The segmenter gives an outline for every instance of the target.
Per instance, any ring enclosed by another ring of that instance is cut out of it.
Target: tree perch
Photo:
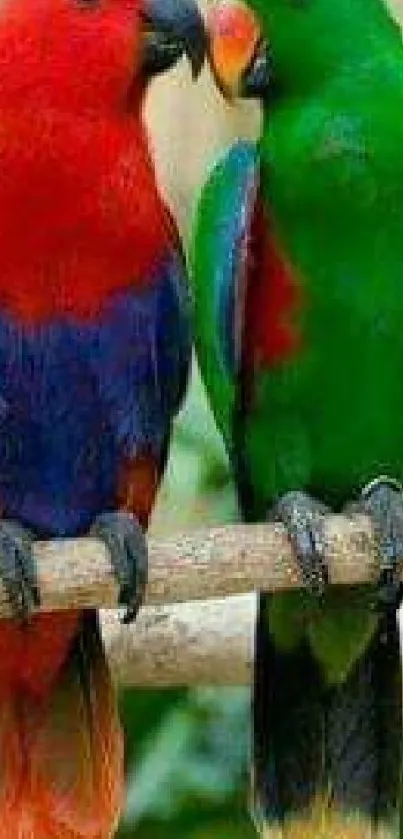
[[[141,609],[136,623],[129,627],[121,626],[116,611],[102,612],[102,630],[108,658],[116,681],[119,685],[135,687],[160,687],[214,685],[220,686],[251,685],[253,676],[257,597],[253,594],[159,607],[145,607]]]
[[[248,684],[251,680],[256,609],[256,597],[249,592],[259,590],[276,591],[300,587],[303,582],[283,526],[277,524],[253,525],[236,524],[230,526],[190,532],[166,539],[149,538],[149,579],[146,604],[141,610],[135,626],[120,626],[116,610],[102,613],[102,628],[108,654],[116,679],[121,685]],[[106,548],[97,540],[85,538],[37,543],[35,549],[43,611],[73,608],[116,608],[118,592]],[[378,572],[377,548],[369,519],[363,516],[351,518],[331,515],[324,519],[324,541],[331,584],[353,584],[376,581]],[[6,593],[0,582],[0,617],[10,616]]]
[[[242,685],[251,683],[254,657],[254,640],[257,597],[252,594],[220,599],[216,599],[158,607],[145,607],[140,610],[136,623],[128,627],[120,625],[116,611],[102,612],[102,624],[103,636],[108,657],[116,682],[121,686],[154,687],[210,685]]]
[[[277,524],[253,525],[234,524],[230,526],[193,531],[170,538],[149,538],[149,578],[147,592],[147,604],[157,605],[241,594],[259,590],[274,591],[302,587],[301,576],[283,527]],[[39,584],[43,611],[77,608],[112,608],[117,606],[118,590],[106,549],[103,544],[92,538],[83,538],[36,543],[34,550],[38,568]],[[333,584],[356,584],[360,582],[375,582],[377,575],[377,548],[369,520],[362,515],[350,519],[340,516],[327,516],[324,521],[324,544],[329,564],[330,580]],[[0,618],[10,614],[6,593],[0,582]]]

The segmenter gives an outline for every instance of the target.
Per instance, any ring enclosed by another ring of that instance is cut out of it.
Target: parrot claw
[[[324,556],[324,550],[322,520],[328,509],[325,505],[301,491],[293,491],[285,494],[275,505],[271,512],[270,519],[276,521],[280,521],[285,527],[296,554],[306,588],[310,594],[318,600],[322,600],[328,581],[328,572]]]
[[[91,528],[90,535],[104,542],[110,553],[113,570],[120,587],[119,604],[125,607],[125,611],[121,620],[125,625],[131,623],[135,618],[142,601],[147,581],[148,554],[145,534],[137,520],[133,515],[122,511],[104,513],[98,516]]]
[[[8,596],[14,617],[25,624],[34,608],[40,606],[40,596],[37,582],[36,569],[32,551],[33,536],[30,531],[15,521],[7,520],[0,520],[0,576]]]
[[[396,626],[396,612],[400,605],[402,598],[402,586],[400,580],[400,562],[403,558],[403,488],[400,483],[386,476],[380,476],[366,485],[362,491],[360,500],[350,505],[346,511],[362,513],[370,517],[378,542],[380,571],[377,589],[377,606],[382,612],[391,617],[394,630]]]

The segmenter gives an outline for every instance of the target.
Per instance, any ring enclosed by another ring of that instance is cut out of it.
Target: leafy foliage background
[[[194,689],[124,691],[121,695],[121,709],[127,737],[127,808],[119,834],[120,839],[160,839],[173,835],[179,839],[252,839],[255,835],[247,813],[250,692],[247,688],[200,688]],[[195,373],[187,404],[178,421],[167,475],[153,522],[153,531],[166,532],[234,519],[236,515],[236,504],[224,451],[213,424],[198,375]]]

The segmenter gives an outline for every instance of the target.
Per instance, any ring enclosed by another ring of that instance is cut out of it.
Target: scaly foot
[[[40,605],[40,599],[37,581],[36,567],[32,552],[33,536],[30,531],[15,521],[9,520],[0,520],[0,575],[9,599],[13,615],[18,621],[26,622],[32,610]]]
[[[323,533],[323,518],[329,509],[323,504],[302,491],[293,491],[287,493],[277,502],[272,511],[271,516],[273,520],[280,521],[285,527],[294,548],[304,581],[308,592],[318,599],[322,599],[328,580],[328,574],[324,556]]]
[[[119,604],[127,608],[121,622],[130,624],[135,618],[143,598],[147,579],[148,554],[145,534],[137,520],[134,516],[122,511],[104,513],[98,516],[90,530],[90,535],[99,539],[104,542],[110,552],[113,569],[120,587]]]
[[[363,490],[359,500],[347,508],[347,512],[359,512],[368,515],[372,521],[379,548],[379,560],[380,572],[378,585],[377,604],[381,611],[392,619],[392,625],[396,628],[396,612],[400,604],[402,596],[402,587],[400,581],[400,569],[399,564],[403,558],[403,488],[400,483],[386,476],[380,476],[368,484]]]

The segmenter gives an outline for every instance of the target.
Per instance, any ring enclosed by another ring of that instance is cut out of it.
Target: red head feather
[[[149,282],[172,243],[172,226],[168,212],[158,192],[141,111],[147,79],[142,70],[144,40],[150,25],[143,0],[5,0],[0,10],[0,304],[8,308],[25,321],[36,321],[68,312],[78,317],[89,317],[100,311],[110,291]]]
[[[107,113],[127,111],[129,90],[131,95],[136,88],[144,89],[144,82],[141,75],[142,37],[145,15],[143,0],[5,0],[0,13],[1,70],[0,75],[0,108],[30,102],[34,107]]]

